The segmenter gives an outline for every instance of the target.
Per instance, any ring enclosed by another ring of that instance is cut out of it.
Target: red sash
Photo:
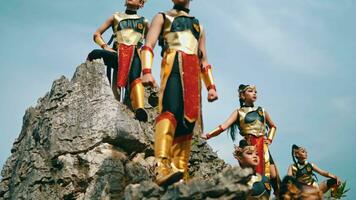
[[[132,45],[128,46],[124,44],[119,44],[118,57],[118,63],[117,82],[117,87],[126,87],[127,82],[128,78],[129,71],[131,66],[133,55],[135,49],[135,45]]]
[[[251,135],[249,135],[248,138],[248,143],[251,145],[256,146],[256,148],[258,155],[259,159],[259,163],[257,167],[256,168],[256,172],[262,175],[264,175],[264,141],[264,137],[262,136],[258,137]]]
[[[182,68],[183,74],[182,72],[183,82],[184,107],[185,116],[190,120],[194,121],[198,118],[199,114],[200,104],[200,92],[199,88],[200,74],[199,60],[197,56],[198,55],[193,55],[187,54],[180,52],[182,56]]]

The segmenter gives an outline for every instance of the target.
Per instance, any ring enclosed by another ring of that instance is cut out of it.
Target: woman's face
[[[255,168],[259,163],[259,159],[257,151],[254,147],[252,148],[247,147],[245,148],[250,148],[242,153],[242,154],[238,159],[241,166],[242,167],[250,167]]]
[[[126,6],[132,8],[139,8],[143,7],[143,0],[126,0]]]
[[[298,161],[303,162],[307,160],[307,156],[308,156],[307,152],[305,148],[300,148],[296,153],[295,155],[298,160]]]
[[[257,92],[255,88],[248,88],[247,90],[242,93],[242,97],[245,102],[245,103],[252,104],[257,100]]]

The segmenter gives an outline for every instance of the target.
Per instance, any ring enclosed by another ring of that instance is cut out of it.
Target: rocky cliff
[[[6,162],[1,172],[2,178],[0,185],[0,199],[67,199],[170,199],[243,199],[247,189],[244,184],[251,171],[232,168],[219,158],[205,142],[197,137],[194,139],[190,164],[190,174],[193,180],[186,184],[181,183],[162,189],[152,182],[153,178],[154,162],[152,145],[153,141],[153,125],[157,110],[146,103],[146,107],[149,112],[149,121],[145,123],[135,120],[134,115],[126,106],[119,103],[115,99],[105,73],[105,66],[99,61],[85,63],[79,66],[71,80],[64,77],[55,80],[50,91],[44,97],[39,99],[37,106],[28,108],[24,116],[22,129],[11,150],[11,155]]]

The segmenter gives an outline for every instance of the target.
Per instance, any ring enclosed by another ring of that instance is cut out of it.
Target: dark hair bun
[[[249,146],[247,142],[247,140],[243,139],[241,141],[240,139],[239,146],[241,148],[245,148],[243,147]]]

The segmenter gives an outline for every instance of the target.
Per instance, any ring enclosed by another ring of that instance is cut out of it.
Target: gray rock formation
[[[209,179],[195,178],[187,183],[177,183],[164,189],[149,181],[144,181],[139,184],[131,184],[125,188],[125,200],[134,200],[143,199],[156,200],[160,199],[165,200],[197,199],[222,200],[240,200],[245,199],[249,189],[246,185],[247,185],[248,178],[251,173],[251,169],[242,169],[238,167],[233,168],[227,168],[221,173]]]
[[[167,190],[160,188],[152,182],[154,165],[153,150],[153,124],[157,109],[151,107],[146,101],[146,107],[149,112],[149,119],[148,123],[142,123],[134,119],[134,114],[125,106],[116,101],[111,88],[105,74],[105,66],[100,62],[86,62],[78,67],[73,77],[70,81],[63,76],[54,82],[50,91],[44,97],[39,99],[37,105],[28,109],[24,116],[22,129],[11,150],[12,155],[8,158],[1,172],[2,178],[0,185],[0,199],[33,199],[37,200],[62,199],[126,199],[140,199],[147,194],[168,199],[173,198],[177,193],[197,197],[219,197],[214,194],[225,192],[229,195],[243,195],[244,187],[234,184],[242,180],[248,173],[240,170],[230,170],[214,178],[212,177],[228,167],[212,150],[205,141],[195,137],[190,164],[190,176],[198,180],[193,181],[187,185],[181,184],[172,187]],[[130,194],[144,195],[138,197]],[[206,184],[201,180],[205,180]]]

